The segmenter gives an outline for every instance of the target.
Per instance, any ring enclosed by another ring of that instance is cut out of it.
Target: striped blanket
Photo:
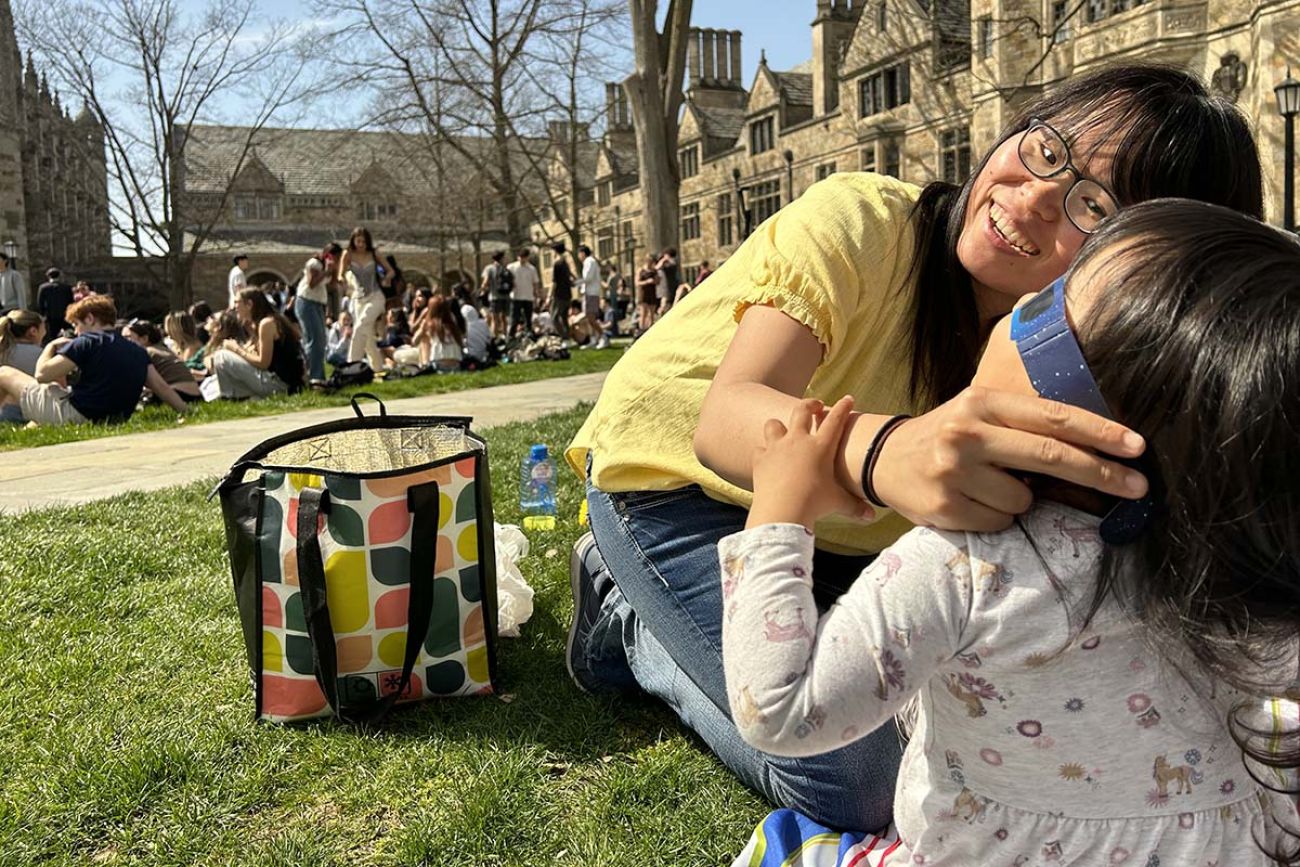
[[[901,845],[892,827],[878,834],[834,831],[793,810],[779,809],[769,814],[756,828],[745,848],[733,863],[732,867],[894,867],[896,859],[891,857]]]

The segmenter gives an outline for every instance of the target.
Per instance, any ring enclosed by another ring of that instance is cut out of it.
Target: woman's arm
[[[1096,452],[1133,457],[1144,448],[1140,437],[1116,423],[1071,406],[1031,396],[972,387],[942,405],[897,427],[884,443],[872,480],[878,498],[916,524],[969,531],[993,531],[1005,528],[1033,503],[1030,489],[1007,470],[1047,474],[1116,496],[1137,497],[1146,492],[1145,478]],[[821,360],[822,348],[809,328],[770,307],[752,307],[746,311],[704,401],[693,445],[700,463],[741,488],[752,489],[752,454],[763,438],[763,426],[768,418],[786,418],[804,393]],[[863,496],[862,467],[868,448],[887,416],[853,413],[836,462],[836,476],[846,495],[844,512],[852,514],[858,498]]]
[[[337,278],[341,282],[346,280],[346,276],[350,265],[351,253],[350,249],[345,249],[340,256],[338,265]]]
[[[270,316],[264,318],[258,323],[257,334],[251,349],[241,349],[240,354],[256,368],[262,370],[269,370],[274,350],[274,343],[278,335],[276,321]]]

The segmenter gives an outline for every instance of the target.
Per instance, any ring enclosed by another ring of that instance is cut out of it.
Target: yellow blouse
[[[714,499],[748,507],[753,496],[702,466],[694,454],[693,441],[702,402],[745,310],[752,305],[769,305],[809,327],[822,345],[825,353],[805,393],[829,404],[850,393],[858,411],[886,415],[918,412],[909,394],[911,362],[910,324],[914,282],[909,276],[914,240],[910,213],[921,190],[914,186],[876,173],[840,173],[812,186],[797,200],[763,223],[721,267],[628,350],[608,375],[597,403],[565,454],[570,465],[583,476],[588,452],[592,452],[594,485],[606,492],[668,490],[696,483]],[[839,553],[879,552],[911,527],[905,518],[885,511],[870,525],[832,516],[816,527],[818,546]]]

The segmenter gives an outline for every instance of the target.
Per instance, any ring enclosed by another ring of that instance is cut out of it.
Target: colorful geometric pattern
[[[260,561],[262,624],[259,684],[261,719],[284,721],[326,716],[331,712],[313,674],[311,647],[298,586],[296,537],[298,494],[305,487],[324,487],[329,493],[330,507],[319,534],[331,624],[335,634],[341,703],[362,702],[386,695],[399,687],[407,636],[412,518],[407,501],[407,488],[436,480],[440,496],[432,616],[406,692],[398,702],[491,692],[479,555],[474,456],[432,468],[376,479],[270,471],[264,473],[258,555]]]

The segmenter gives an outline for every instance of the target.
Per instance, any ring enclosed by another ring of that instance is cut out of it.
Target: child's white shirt
[[[1069,639],[1090,602],[1102,550],[1097,518],[1064,506],[1044,502],[1021,519],[1021,526],[996,534],[964,534],[915,529],[884,551],[820,621],[811,591],[813,536],[797,524],[768,525],[728,536],[719,544],[723,582],[723,655],[729,698],[740,734],[757,748],[780,755],[811,755],[836,749],[887,723],[915,697],[920,706],[900,771],[893,814],[903,846],[890,863],[936,865],[1217,865],[1238,867],[1268,863],[1253,842],[1268,808],[1293,809],[1270,800],[1251,779],[1225,726],[1226,711],[1243,696],[1208,679],[1195,689],[1146,642],[1145,629],[1108,600],[1081,635]],[[1295,705],[1276,703],[1289,717],[1295,727]]]

